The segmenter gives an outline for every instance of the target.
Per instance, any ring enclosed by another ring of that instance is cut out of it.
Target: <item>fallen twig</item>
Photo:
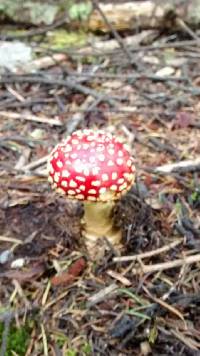
[[[0,236],[0,243],[1,241],[6,242],[8,242],[16,244],[24,244],[22,243],[24,242],[19,239],[14,238],[5,236]]]
[[[104,300],[108,295],[113,293],[118,287],[117,284],[114,283],[105,288],[100,290],[99,292],[92,296],[88,299],[87,307],[90,307]]]
[[[152,265],[147,265],[141,264],[140,267],[134,268],[132,269],[132,273],[135,275],[139,273],[149,273],[166,270],[169,269],[182,266],[183,265],[193,264],[199,262],[200,262],[200,254],[196,254],[198,255],[189,256],[171,261]]]
[[[93,97],[99,99],[97,98],[103,97],[105,102],[107,102],[112,105],[114,106],[117,102],[112,98],[108,96],[108,95],[104,97],[104,93],[100,92],[98,92],[95,90],[83,85],[84,84],[77,83],[73,80],[69,79],[64,80],[62,79],[57,79],[47,78],[40,76],[14,75],[10,75],[8,76],[2,76],[0,79],[0,84],[19,83],[24,83],[37,84],[56,85],[66,87],[74,91],[76,91],[85,95],[89,95]]]
[[[14,112],[0,111],[0,117],[11,119],[25,120],[30,121],[42,123],[51,125],[56,126],[61,126],[63,125],[59,120],[45,117],[39,117],[34,115],[28,114],[18,113]]]
[[[47,155],[43,157],[28,164],[22,167],[21,170],[26,171],[28,171],[36,168],[46,163],[49,157],[49,155]]]
[[[191,38],[195,40],[199,43],[200,43],[200,39],[191,28],[187,25],[185,21],[179,17],[177,17],[176,20],[176,24],[184,31],[191,36]]]
[[[27,99],[23,101],[17,101],[13,100],[10,102],[2,100],[0,105],[0,109],[4,109],[2,110],[8,109],[12,109],[27,108],[35,106],[33,105],[43,104],[47,104],[55,102],[55,98],[35,98],[37,99],[31,98],[33,99]]]
[[[162,253],[168,251],[178,245],[183,242],[183,239],[178,240],[174,241],[169,244],[155,250],[131,256],[114,257],[113,260],[113,262],[126,262],[130,261],[139,260],[144,258],[148,258]]]
[[[193,160],[187,160],[175,163],[163,165],[164,166],[159,166],[153,169],[153,172],[156,173],[165,173],[167,174],[175,172],[179,172],[186,173],[190,172],[199,171],[200,169],[200,158],[197,158]]]
[[[103,40],[96,41],[90,46],[84,47],[78,50],[78,54],[90,55],[94,55],[98,53],[101,55],[102,51],[105,53],[105,51],[109,51],[110,55],[112,51],[118,49],[122,50],[122,49],[119,43],[116,39],[109,39],[111,40],[101,41]],[[137,46],[149,37],[157,36],[158,32],[154,30],[145,30],[140,33],[135,34],[132,36],[128,36],[124,38],[123,37],[123,42],[126,47],[129,46]]]
[[[92,2],[94,6],[97,10],[105,23],[105,24],[111,32],[115,38],[119,45],[122,49],[128,59],[130,63],[130,64],[134,64],[133,56],[132,54],[126,46],[123,40],[116,30],[112,25],[112,24],[107,18],[107,17],[102,9],[99,5],[97,0],[92,0]]]
[[[50,55],[46,56],[36,59],[29,63],[28,64],[28,68],[33,68],[38,70],[47,68],[52,66],[59,62],[59,63],[64,61],[67,59],[67,55],[62,53],[58,53]]]
[[[29,280],[30,284],[35,277],[36,280],[39,276],[43,275],[42,274],[45,270],[45,266],[43,262],[39,262],[39,263],[36,264],[36,263],[25,270],[13,270],[11,269],[4,272],[0,272],[0,278],[14,279],[22,283],[24,282],[28,282]]]
[[[133,42],[133,45],[131,42],[129,45],[131,52],[149,52],[154,51],[171,48],[175,49],[178,48],[182,48],[191,46],[198,46],[198,41],[196,40],[186,40],[184,41],[178,41],[162,43],[155,44],[149,45],[138,45]],[[80,57],[90,55],[94,57],[109,56],[118,55],[116,54],[121,54],[122,50],[121,48],[116,48],[113,52],[112,45],[111,43],[111,50],[106,46],[107,40],[105,43],[105,49],[102,45],[103,41],[101,41],[100,49],[95,51],[96,44],[95,43],[94,48],[90,46],[91,47],[84,47],[78,50],[62,50],[62,53],[67,53],[71,55]],[[53,54],[58,52],[56,50],[52,50]],[[117,47],[119,47],[118,44]],[[116,45],[116,40],[115,43]]]
[[[38,36],[45,34],[49,31],[55,30],[57,28],[62,26],[66,23],[69,22],[68,17],[65,15],[63,18],[59,19],[52,24],[39,28],[27,31],[21,33],[3,34],[0,35],[0,40],[9,41],[7,40],[21,39],[29,37]]]
[[[193,350],[197,351],[199,354],[198,350],[199,352],[200,347],[200,343],[195,340],[195,339],[185,335],[186,334],[183,334],[178,330],[171,329],[170,332],[173,335],[179,340],[183,343],[188,347]]]
[[[44,356],[48,356],[49,355],[48,350],[48,345],[46,333],[43,322],[41,325],[41,331],[43,344],[43,348]]]
[[[121,274],[112,270],[108,270],[107,273],[109,276],[118,281],[124,285],[127,286],[131,286],[132,283],[125,277]]]
[[[104,80],[106,79],[110,80],[115,79],[120,79],[123,83],[124,81],[137,80],[151,80],[157,82],[173,81],[177,82],[182,81],[188,81],[188,77],[184,76],[172,76],[174,75],[168,76],[161,76],[157,75],[157,74],[144,72],[140,73],[132,73],[128,74],[124,73],[120,74],[113,74],[106,72],[87,73],[83,72],[81,73],[75,72],[71,72],[71,76],[74,77],[82,77],[86,79],[90,78],[99,80],[100,79]]]
[[[172,305],[171,305],[164,300],[160,298],[154,297],[148,290],[144,285],[143,288],[143,289],[151,299],[162,307],[166,309],[170,312],[176,315],[177,316],[185,323],[184,317],[183,317],[182,313],[178,310]]]

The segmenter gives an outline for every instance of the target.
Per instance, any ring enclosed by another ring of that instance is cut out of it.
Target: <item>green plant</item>
[[[197,189],[193,192],[192,192],[188,199],[190,205],[194,206],[195,205],[199,203],[200,201],[200,190],[198,189]]]
[[[83,354],[86,355],[91,355],[92,353],[92,348],[90,344],[86,342],[83,346],[82,349]]]
[[[73,20],[87,20],[92,10],[92,5],[91,3],[87,1],[88,2],[82,2],[75,4],[72,5],[69,10],[69,17]]]
[[[76,350],[74,349],[70,349],[66,351],[65,356],[77,356],[78,354]]]
[[[7,347],[6,351],[5,356],[13,356],[13,352],[14,352],[19,356],[24,356],[29,342],[30,336],[30,329],[29,325],[25,325],[18,328],[14,325],[11,325],[8,336],[7,341]],[[4,328],[4,324],[0,322],[0,344],[2,343],[2,339]]]

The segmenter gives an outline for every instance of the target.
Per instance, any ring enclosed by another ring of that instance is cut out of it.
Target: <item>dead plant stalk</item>
[[[192,264],[199,262],[200,262],[200,254],[195,255],[191,256],[190,256],[179,259],[176,259],[172,261],[161,263],[156,264],[152,265],[145,265],[141,263],[140,267],[132,269],[132,273],[135,275],[141,273],[151,273],[159,271],[163,271],[169,269],[179,267],[183,265],[187,265]]]
[[[167,251],[175,247],[181,243],[182,241],[183,243],[183,239],[179,239],[179,240],[174,241],[169,244],[155,250],[131,256],[114,257],[113,260],[113,262],[125,262],[139,260],[145,258],[149,258],[149,257],[157,255]]]

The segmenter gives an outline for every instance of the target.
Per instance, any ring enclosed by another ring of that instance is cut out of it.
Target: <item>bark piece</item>
[[[176,17],[180,17],[185,22],[189,25],[196,26],[200,25],[200,0],[192,0],[183,2],[178,0],[170,0],[166,2],[160,1],[146,0],[148,1],[131,1],[117,4],[111,3],[106,4],[102,3],[99,3],[99,7],[105,15],[107,19],[115,29],[119,31],[128,30],[137,30],[138,28],[147,29],[160,29],[158,28],[177,26],[176,21]],[[100,13],[95,9],[91,14],[88,26],[90,31],[97,31],[110,32]]]

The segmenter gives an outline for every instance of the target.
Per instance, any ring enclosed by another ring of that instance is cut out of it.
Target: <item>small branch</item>
[[[48,350],[48,345],[46,333],[43,322],[41,325],[41,330],[43,345],[44,356],[48,356],[49,355]]]
[[[5,242],[9,242],[15,244],[23,244],[23,242],[19,239],[14,238],[5,236],[1,236],[0,234],[0,243],[1,241]]]
[[[16,39],[21,39],[30,37],[43,35],[47,33],[49,31],[55,30],[57,28],[62,26],[67,23],[69,23],[69,20],[67,16],[64,16],[64,17],[58,20],[52,24],[41,28],[39,28],[21,33],[15,34],[1,34],[0,36],[0,40],[6,41]]]
[[[190,172],[199,171],[200,169],[200,158],[196,158],[198,159],[191,160],[187,160],[171,164],[167,164],[162,166],[159,166],[153,169],[153,172],[156,173],[162,173],[169,174],[175,172],[179,172],[186,173]]]
[[[171,328],[170,333],[174,336],[184,344],[190,349],[194,350],[198,352],[197,355],[198,355],[200,347],[200,343],[198,342],[193,338],[189,337],[177,330],[172,329]]]
[[[178,240],[174,241],[167,245],[152,251],[150,251],[143,253],[131,256],[114,257],[113,260],[113,262],[125,262],[139,260],[144,258],[148,258],[162,253],[168,251],[183,242],[183,239]]]
[[[27,67],[28,69],[31,68],[31,69],[34,68],[34,70],[39,70],[43,69],[48,68],[56,64],[56,63],[60,63],[67,60],[67,55],[62,53],[55,53],[50,56],[50,55],[38,58],[39,59],[35,59],[29,63],[28,63]],[[20,71],[21,73],[21,69],[20,67]]]
[[[116,280],[123,284],[124,285],[128,287],[130,287],[132,284],[129,280],[119,273],[115,271],[112,270],[108,270],[106,273],[111,277]]]
[[[172,261],[161,263],[156,264],[152,265],[147,265],[141,264],[141,266],[137,268],[133,268],[131,272],[135,275],[141,273],[150,273],[159,271],[163,271],[169,269],[182,266],[182,265],[186,265],[193,264],[199,262],[200,262],[200,254],[196,254],[198,255],[189,256],[181,259],[177,259]]]
[[[44,156],[41,158],[28,164],[23,167],[22,168],[23,171],[27,171],[32,170],[39,167],[40,166],[46,163],[49,157],[49,155],[45,155],[47,156]]]
[[[107,18],[104,12],[100,6],[98,4],[97,0],[92,0],[92,2],[94,6],[97,10],[101,16],[106,25],[111,32],[118,43],[119,45],[122,49],[129,61],[132,66],[134,64],[133,57],[131,53],[127,47],[126,46],[123,40],[116,30],[112,25],[110,21]]]
[[[198,41],[196,42],[200,43],[200,39],[195,33],[181,18],[177,17],[176,20],[176,24],[184,31],[191,36],[192,39]]]
[[[87,308],[93,306],[102,301],[105,301],[108,296],[109,295],[114,293],[118,287],[116,283],[114,283],[105,288],[100,290],[99,292],[92,296],[88,298]]]
[[[101,79],[105,80],[106,79],[110,80],[113,79],[119,79],[124,82],[124,81],[135,80],[151,80],[156,82],[160,82],[171,81],[176,82],[183,81],[188,82],[188,77],[184,76],[159,76],[155,74],[146,72],[138,73],[131,72],[131,74],[124,74],[126,73],[118,74],[111,74],[106,72],[88,73],[82,72],[84,73],[72,72],[71,71],[71,76],[74,77],[82,77],[86,80],[91,79],[97,79],[97,80]]]
[[[89,46],[83,47],[78,50],[78,54],[80,55],[80,54],[84,53],[84,55],[94,55],[98,53],[101,55],[103,50],[103,54],[104,53],[108,50],[110,54],[113,54],[113,51],[118,49],[123,50],[123,49],[119,43],[116,39],[111,39],[107,40],[98,40],[93,43]],[[149,38],[153,38],[158,36],[158,32],[154,30],[145,30],[139,33],[138,33],[131,36],[127,36],[123,39],[123,43],[126,49],[131,46],[132,48],[133,46],[137,47],[143,42],[145,42]]]
[[[197,46],[199,43],[199,41],[195,40],[186,40],[184,41],[178,41],[162,43],[143,46],[134,47],[134,45],[131,49],[132,52],[137,52],[141,51],[141,50],[146,52],[150,51],[154,51],[171,48],[175,49],[178,48],[182,48],[190,46]]]
[[[178,41],[162,43],[159,43],[155,45],[155,43],[151,45],[140,45],[133,43],[132,45],[131,43],[127,44],[132,53],[141,52],[139,51],[146,52],[156,51],[170,48],[174,49],[179,48],[198,46],[198,41],[196,40],[186,40],[184,41]],[[121,54],[122,49],[120,48],[116,48],[113,54],[112,43],[111,45],[111,49],[106,47],[106,43],[110,41],[104,41],[105,43],[105,49],[101,44],[98,52],[98,45],[95,49],[96,46],[84,47],[80,49],[76,50],[62,50],[62,53],[66,53],[75,56],[82,57],[90,55],[94,57],[110,56],[117,55]],[[57,53],[57,50],[50,50],[54,53]],[[126,41],[126,38],[123,40]],[[151,34],[153,35],[155,32]],[[142,40],[138,42],[142,42]]]
[[[0,111],[0,117],[11,119],[25,120],[30,121],[42,123],[51,125],[56,126],[63,126],[62,122],[58,121],[60,120],[50,118],[42,117],[38,117],[35,115],[27,114],[12,112],[4,111]]]
[[[169,304],[164,300],[160,298],[154,297],[144,285],[143,288],[143,289],[147,294],[153,301],[161,306],[161,307],[166,309],[173,314],[174,314],[180,318],[184,323],[186,326],[184,318],[181,312],[174,307],[174,306]]]
[[[109,103],[110,105],[114,106],[116,103],[116,101],[107,95],[108,96],[104,97],[104,94],[81,84],[77,83],[73,80],[69,79],[64,80],[62,79],[56,79],[48,78],[40,76],[26,76],[12,75],[10,76],[1,76],[0,80],[0,84],[21,83],[39,84],[54,85],[60,86],[67,87],[71,90],[79,92],[85,95],[89,95],[97,99],[98,99],[103,96],[104,98],[104,101]]]

